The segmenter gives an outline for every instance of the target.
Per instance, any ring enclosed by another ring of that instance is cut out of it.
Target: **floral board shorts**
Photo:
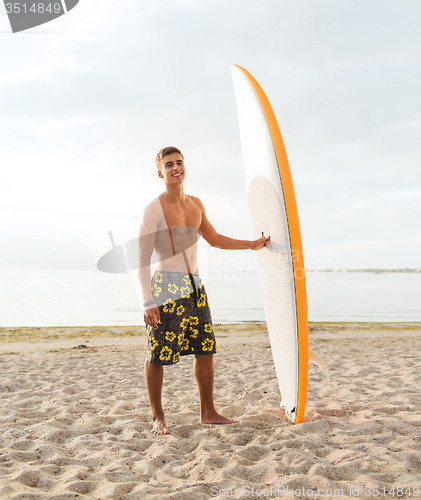
[[[198,273],[189,274],[180,272],[156,271],[151,279],[151,290],[159,310],[161,322],[155,330],[150,325],[146,325],[148,340],[148,358],[151,364],[172,365],[179,361],[180,356],[192,354],[206,355],[217,353],[216,343],[207,295],[203,284]]]

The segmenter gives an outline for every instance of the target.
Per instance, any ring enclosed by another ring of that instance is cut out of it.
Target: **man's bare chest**
[[[193,202],[190,202],[180,206],[169,203],[161,203],[164,217],[160,224],[160,228],[168,227],[187,226],[199,228],[202,221],[202,216],[200,208]]]

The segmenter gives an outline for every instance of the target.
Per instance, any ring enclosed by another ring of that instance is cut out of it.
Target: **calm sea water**
[[[0,326],[44,326],[143,325],[143,317],[134,281],[130,275],[114,275],[101,273],[97,271],[0,271]],[[421,274],[406,274],[388,273],[380,274],[358,273],[307,273],[309,321],[421,321]],[[265,317],[257,272],[227,272],[221,277],[211,278],[205,283],[211,305],[214,322],[222,323],[248,321],[264,321]]]

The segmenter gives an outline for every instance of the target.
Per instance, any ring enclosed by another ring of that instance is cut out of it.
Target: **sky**
[[[246,240],[252,236],[230,64],[235,63],[247,69],[259,82],[273,106],[285,143],[296,193],[306,268],[421,268],[421,158],[421,33],[419,26],[421,3],[417,0],[213,0],[81,0],[73,10],[50,23],[12,35],[5,8],[0,5],[0,235],[0,270],[95,269],[97,258],[111,247],[108,231],[112,231],[116,244],[136,237],[143,206],[163,190],[156,173],[155,156],[163,146],[175,145],[183,151],[186,167],[185,192],[201,198],[210,221],[221,234]],[[207,248],[208,258],[246,267],[255,265],[253,252],[227,252]]]

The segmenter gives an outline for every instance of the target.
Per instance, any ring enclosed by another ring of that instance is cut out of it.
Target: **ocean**
[[[134,278],[130,275],[106,274],[96,271],[0,271],[0,326],[6,327],[29,326],[68,326],[143,325],[143,316]],[[354,273],[310,272],[306,274],[309,321],[417,322],[421,321],[421,273]],[[265,317],[257,272],[237,270],[209,278],[205,283],[212,311],[213,321],[217,323],[264,321]]]

